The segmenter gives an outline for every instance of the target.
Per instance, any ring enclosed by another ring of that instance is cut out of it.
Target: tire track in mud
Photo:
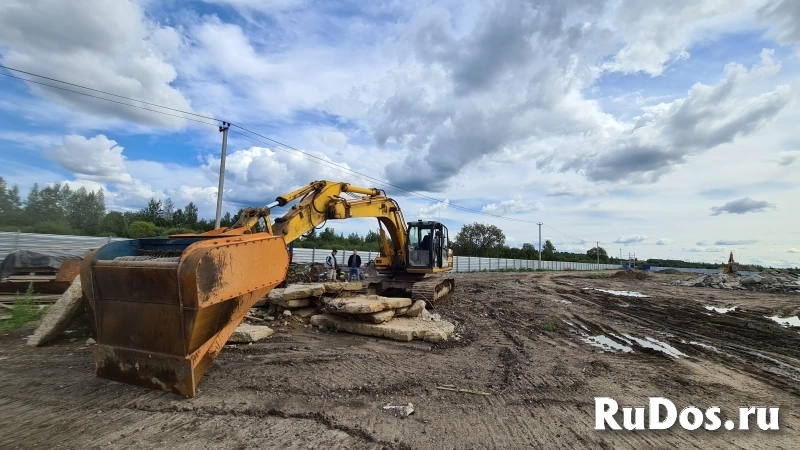
[[[725,314],[711,314],[693,303],[681,305],[652,296],[647,299],[632,298],[624,308],[619,297],[597,291],[581,290],[560,284],[556,291],[570,296],[577,302],[585,302],[604,312],[603,316],[624,319],[631,326],[650,332],[655,331],[662,335],[656,337],[689,355],[701,355],[706,358],[717,361],[738,372],[748,374],[781,389],[800,395],[800,334],[783,329],[756,314],[733,311]],[[575,319],[589,328],[593,334],[621,334],[608,325],[600,326],[584,319]],[[697,341],[710,343],[717,351],[690,343]],[[636,350],[654,354],[639,346]],[[655,301],[665,301],[664,305],[651,303]]]

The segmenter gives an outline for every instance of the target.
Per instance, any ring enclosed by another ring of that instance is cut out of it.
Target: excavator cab
[[[424,271],[429,273],[450,270],[452,266],[452,252],[449,248],[448,229],[440,222],[419,220],[415,222],[408,222],[408,232],[407,247],[408,258],[407,267],[410,272]]]

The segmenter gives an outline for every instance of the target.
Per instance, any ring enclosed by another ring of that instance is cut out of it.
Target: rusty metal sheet
[[[252,291],[279,284],[285,277],[289,262],[289,254],[284,240],[280,237],[264,235],[247,235],[231,238],[221,238],[196,243],[186,250],[179,267],[181,283],[181,296],[185,307],[194,308],[205,307],[215,303],[238,297]]]
[[[183,396],[192,397],[196,395],[196,386],[193,368],[191,362],[185,358],[128,349],[116,348],[98,344],[95,349],[96,376],[109,380],[171,392]]]
[[[127,264],[115,261],[114,265],[98,263],[93,268],[97,299],[123,301],[141,303],[181,304],[179,300],[177,263],[167,263],[146,265],[139,262],[131,262]]]
[[[183,333],[183,325],[181,307],[177,305],[110,300],[104,299],[95,303],[96,313],[99,317],[97,321],[98,329],[98,343],[111,346],[145,351],[183,356],[185,352]]]

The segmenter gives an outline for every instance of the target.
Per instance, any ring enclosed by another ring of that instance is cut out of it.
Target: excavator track
[[[412,290],[412,300],[424,300],[426,304],[433,305],[448,297],[453,291],[455,286],[455,282],[454,278],[444,278],[437,278],[427,279],[414,283]]]

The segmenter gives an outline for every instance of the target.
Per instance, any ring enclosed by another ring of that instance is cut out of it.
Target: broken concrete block
[[[282,288],[276,288],[269,292],[269,293],[267,297],[269,303],[273,303],[274,305],[274,301],[281,300],[283,299],[283,293],[284,289]]]
[[[362,289],[363,285],[359,282],[326,282],[328,283],[323,283],[325,291],[325,293],[333,294],[338,293],[344,291],[356,291]]]
[[[393,318],[394,314],[394,310],[389,309],[380,312],[368,314],[363,314],[357,315],[363,320],[368,321],[374,323],[383,323],[388,321]]]
[[[270,300],[273,304],[281,307],[287,309],[304,308],[310,305],[311,301],[309,298],[303,298],[290,300],[285,299],[277,300]]]
[[[265,326],[245,324],[240,324],[228,340],[229,343],[241,343],[256,342],[270,337],[275,332],[270,328]]]
[[[292,311],[292,314],[301,318],[308,318],[316,314],[317,314],[318,310],[315,308],[300,308],[302,309],[297,309]]]
[[[389,309],[393,309],[410,306],[412,304],[412,300],[408,298],[404,298],[384,297],[376,295],[363,295],[343,298],[325,299],[325,309],[330,312],[335,312],[349,314],[364,314],[378,312]]]
[[[406,316],[411,317],[415,317],[421,314],[424,309],[425,311],[425,301],[423,300],[417,300],[408,310],[406,313]]]
[[[410,318],[402,317],[380,324],[353,321],[331,314],[320,314],[312,317],[310,323],[315,326],[322,328],[332,327],[336,330],[356,334],[380,337],[401,341],[421,340],[431,342],[439,342],[447,340],[453,333],[455,328],[453,324],[445,321],[432,322],[417,318]]]
[[[314,283],[312,284],[293,284],[288,286],[283,290],[282,295],[283,300],[290,300],[301,299],[311,297],[318,297],[325,293],[325,285],[318,283]]]
[[[743,285],[748,285],[757,284],[761,283],[764,279],[763,277],[760,277],[756,275],[752,275],[754,276],[743,277],[739,282]]]
[[[399,308],[394,310],[394,316],[396,317],[401,316],[406,314],[410,307],[402,307],[404,308]]]
[[[76,276],[70,286],[55,303],[48,309],[39,326],[31,337],[27,340],[27,345],[34,346],[41,346],[54,339],[66,329],[78,315],[84,304],[84,300],[81,287],[80,276]]]

